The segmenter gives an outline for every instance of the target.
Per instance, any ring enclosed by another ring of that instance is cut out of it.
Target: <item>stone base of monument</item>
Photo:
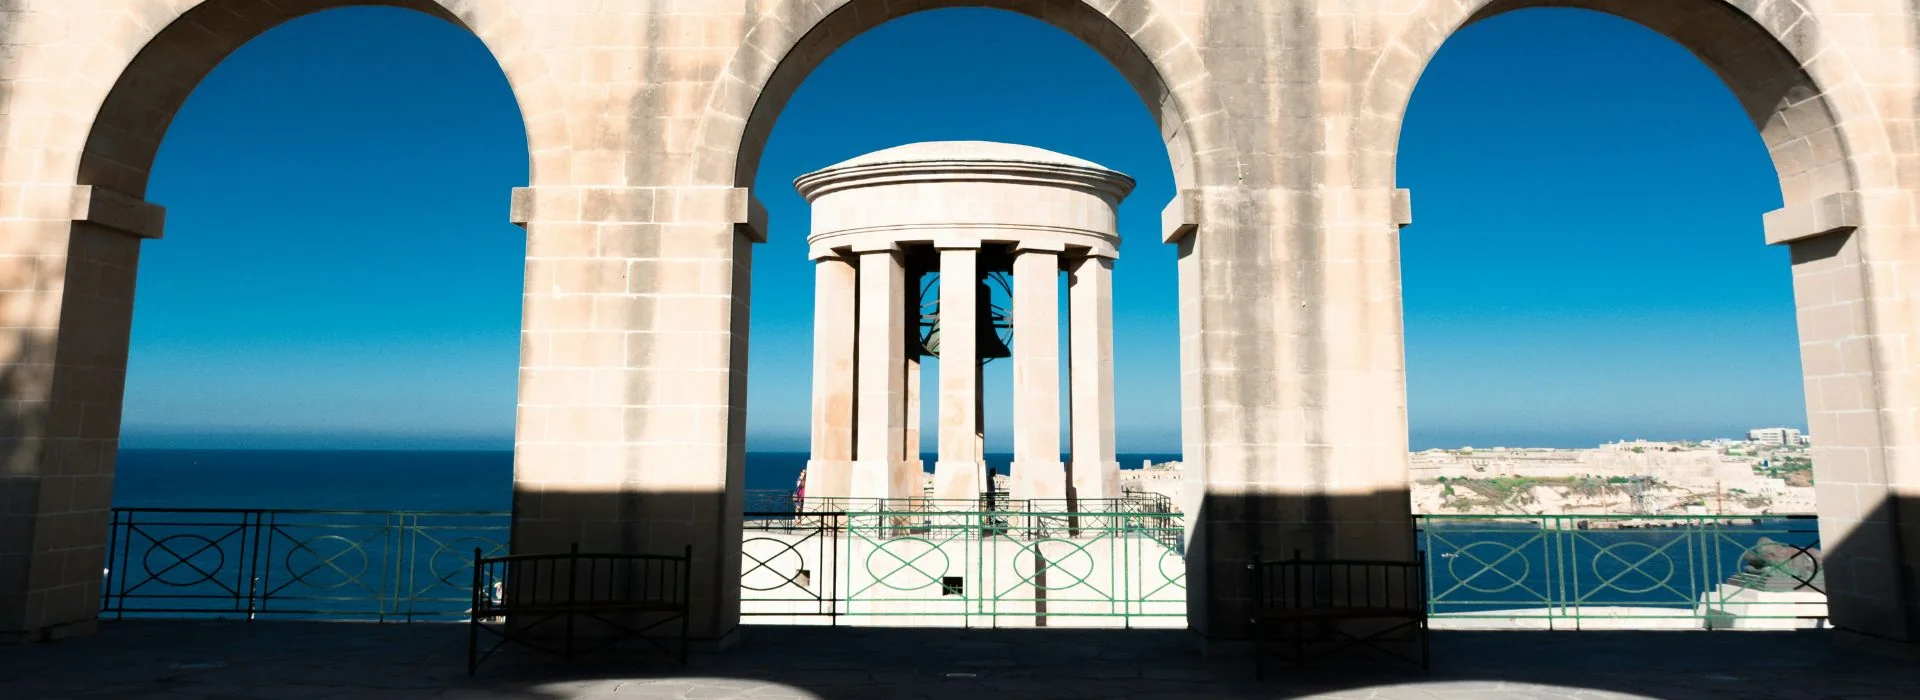
[[[1749,588],[1732,584],[1722,584],[1715,590],[1703,595],[1699,609],[1708,629],[1740,629],[1767,630],[1828,628],[1826,594],[1810,590],[1772,591]]]

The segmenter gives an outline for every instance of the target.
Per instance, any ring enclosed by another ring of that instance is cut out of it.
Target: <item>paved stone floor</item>
[[[1357,652],[1309,669],[1278,669],[1256,684],[1246,657],[1202,657],[1179,631],[972,630],[748,627],[740,643],[721,655],[696,655],[687,669],[615,660],[561,661],[529,654],[502,654],[471,679],[464,673],[465,627],[451,625],[383,625],[342,623],[107,622],[98,635],[53,644],[0,646],[0,698],[15,700],[50,698],[877,698],[1351,698],[1920,698],[1920,658],[1844,650],[1825,632],[1434,632],[1432,672]]]

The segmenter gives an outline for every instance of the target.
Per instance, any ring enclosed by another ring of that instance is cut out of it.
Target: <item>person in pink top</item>
[[[799,474],[793,494],[794,509],[797,513],[803,510],[803,506],[806,476],[806,469],[803,468]]]

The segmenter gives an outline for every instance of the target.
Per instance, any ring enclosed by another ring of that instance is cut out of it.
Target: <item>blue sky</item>
[[[368,8],[326,12],[284,25],[241,48],[203,82],[172,125],[155,166],[149,198],[169,208],[168,238],[143,247],[123,429],[127,446],[504,447],[511,445],[525,235],[505,220],[508,189],[527,182],[525,134],[509,87],[483,46],[460,29],[409,11]],[[1412,190],[1416,223],[1402,232],[1413,445],[1588,444],[1616,437],[1710,437],[1764,424],[1805,425],[1786,251],[1761,245],[1760,214],[1779,206],[1778,187],[1761,141],[1726,88],[1683,48],[1624,20],[1575,10],[1531,10],[1498,17],[1460,32],[1436,57],[1412,99],[1402,143],[1399,181]],[[980,139],[1026,143],[1093,160],[1136,177],[1141,184],[1122,209],[1122,255],[1115,272],[1121,450],[1177,449],[1178,385],[1173,251],[1157,242],[1158,212],[1173,192],[1167,157],[1148,112],[1117,72],[1092,50],[1040,21],[986,9],[913,14],[854,39],[807,80],[777,123],[756,186],[771,215],[771,241],[755,251],[749,410],[750,445],[761,450],[805,448],[812,270],[805,258],[806,206],[789,185],[794,176],[872,150],[919,140]],[[989,369],[988,431],[1005,438],[1007,367]],[[992,53],[974,50],[980,36],[997,36]]]

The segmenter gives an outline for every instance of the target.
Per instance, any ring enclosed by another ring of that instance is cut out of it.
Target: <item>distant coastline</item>
[[[509,449],[471,450],[435,449],[188,449],[125,447],[118,452],[113,504],[118,507],[197,508],[250,508],[495,511],[511,509],[513,452]],[[791,490],[808,457],[807,452],[751,451],[747,454],[745,488],[752,490]],[[1123,469],[1137,469],[1145,462],[1178,461],[1177,453],[1122,453],[1117,456]],[[986,461],[1005,474],[1011,453],[989,453]],[[935,462],[933,454],[922,457],[929,467]]]

